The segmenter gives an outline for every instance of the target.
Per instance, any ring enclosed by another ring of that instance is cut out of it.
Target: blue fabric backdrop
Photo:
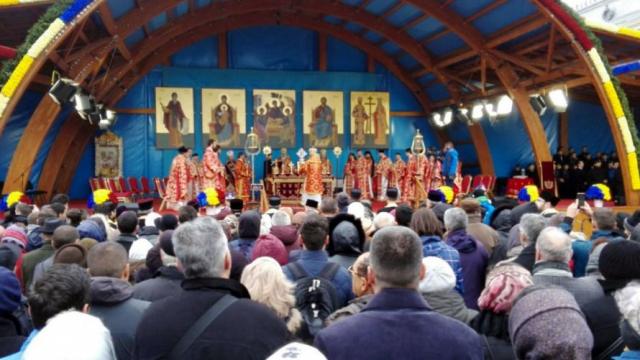
[[[196,129],[200,129],[200,88],[219,86],[247,88],[248,125],[252,124],[251,109],[251,88],[284,88],[297,90],[298,115],[302,105],[302,89],[333,89],[345,91],[345,111],[348,107],[349,90],[372,90],[389,91],[391,95],[391,111],[423,111],[413,94],[384,67],[376,64],[375,73],[367,73],[367,57],[362,51],[330,36],[327,42],[328,72],[317,72],[317,34],[311,31],[283,26],[265,26],[232,31],[227,34],[229,71],[218,71],[218,41],[216,37],[205,39],[186,47],[171,57],[171,66],[156,68],[138,82],[118,104],[117,108],[152,108],[154,104],[154,88],[158,86],[189,86],[194,88]],[[125,176],[165,176],[176,151],[155,149],[154,116],[121,114],[112,130],[124,139],[123,167]],[[498,176],[507,176],[514,165],[533,161],[530,145],[518,114],[514,114],[491,125],[486,119],[482,121]],[[600,105],[574,101],[569,108],[570,144],[576,148],[586,143],[595,151],[610,151],[614,149],[612,137]],[[0,178],[4,178],[12,155],[26,124],[42,95],[29,91],[21,100],[0,138],[4,148],[0,155]],[[411,140],[416,128],[421,130],[428,146],[437,144],[432,128],[423,117],[391,117],[391,154],[402,151],[411,145]],[[93,141],[86,149],[74,178],[70,193],[73,198],[85,198],[89,195],[88,179],[94,172],[94,146]],[[467,130],[463,123],[454,123],[447,131],[457,144],[463,163],[471,164],[478,160]],[[42,147],[29,177],[33,182],[37,181],[51,144],[67,111],[63,111],[55,122]],[[558,136],[557,115],[550,111],[542,120],[552,152],[556,149]],[[444,89],[436,86],[426,90],[431,98],[445,98]],[[334,166],[344,167],[345,153],[339,161],[330,153]],[[256,164],[257,175],[262,176],[262,158],[258,156]],[[202,152],[201,138],[197,137],[196,151]],[[298,131],[298,147],[302,146],[301,131]],[[479,171],[476,166],[464,170],[473,173]],[[429,77],[423,77],[418,81],[427,82]],[[278,156],[280,152],[276,149],[273,156]]]

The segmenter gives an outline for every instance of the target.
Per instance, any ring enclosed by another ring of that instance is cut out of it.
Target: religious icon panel
[[[203,136],[202,143],[206,144],[209,139],[213,139],[224,148],[243,148],[246,136],[246,97],[244,89],[214,89],[204,88],[202,91],[202,120]]]
[[[110,131],[107,131],[95,139],[95,177],[106,177],[110,178],[122,176],[122,139]]]
[[[351,122],[351,147],[356,148],[387,148],[389,144],[390,125],[389,120],[389,92],[351,92],[350,96]]]
[[[273,148],[280,147],[296,147],[296,123],[295,90],[259,90],[257,89],[253,91],[254,130],[260,139],[261,146],[269,145]]]
[[[344,130],[343,101],[343,93],[334,91],[303,91],[303,103],[304,109],[303,122],[304,147],[332,148],[335,146],[343,146]]]
[[[194,127],[194,110],[193,89],[189,88],[175,88],[155,87],[155,94],[156,118],[156,147],[168,149],[182,146],[193,147],[195,142]]]

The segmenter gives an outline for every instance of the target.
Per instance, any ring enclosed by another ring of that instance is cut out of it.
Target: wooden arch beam
[[[617,120],[612,107],[606,95],[605,89],[598,76],[595,69],[591,64],[588,54],[582,48],[575,39],[573,33],[554,15],[542,4],[537,0],[532,0],[546,17],[554,24],[557,31],[569,41],[579,59],[585,64],[586,74],[596,92],[605,111],[606,116],[614,141],[619,160],[623,183],[624,192],[627,205],[636,206],[640,206],[640,191],[634,191],[632,187],[631,176],[629,169],[629,161],[622,137],[621,132],[618,127]]]
[[[456,13],[444,7],[437,0],[407,0],[411,3],[443,24],[462,39],[492,67],[518,107],[522,116],[522,120],[533,148],[535,158],[539,161],[550,161],[552,158],[542,123],[530,103],[527,90],[518,85],[518,78],[517,74],[510,64],[505,61],[499,62],[487,47],[487,41],[481,33]],[[476,147],[478,154],[489,149],[480,149]]]

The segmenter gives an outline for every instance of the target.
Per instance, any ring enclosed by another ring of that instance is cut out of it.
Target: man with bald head
[[[53,233],[51,244],[54,251],[54,254],[45,260],[37,264],[34,270],[33,278],[31,282],[32,284],[41,279],[44,274],[53,264],[54,256],[56,251],[65,245],[78,242],[80,237],[78,230],[74,227],[69,225],[63,225],[57,227]]]
[[[104,242],[94,245],[89,252],[87,260],[88,269],[91,276],[90,295],[91,293],[90,314],[100,318],[110,331],[116,353],[118,359],[128,359],[132,357],[135,331],[139,322],[150,303],[133,298],[133,287],[128,283],[129,273],[128,255],[126,250],[121,244],[114,242]]]
[[[361,358],[376,359],[389,358],[477,359],[483,359],[483,345],[480,337],[471,329],[460,322],[433,312],[417,290],[420,281],[425,275],[425,268],[422,262],[422,244],[417,234],[407,227],[389,226],[382,229],[375,234],[371,243],[370,264],[367,274],[367,280],[373,287],[375,295],[360,313],[339,321],[323,330],[316,336],[314,344],[328,359],[342,359]]]

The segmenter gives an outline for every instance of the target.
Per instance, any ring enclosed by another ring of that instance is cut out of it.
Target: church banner
[[[343,93],[338,91],[303,91],[303,104],[304,108],[303,121],[303,126],[304,146],[308,148],[312,146],[319,148],[332,148],[336,146],[344,146],[343,142],[344,134]]]
[[[351,120],[351,148],[387,148],[389,144],[390,123],[389,122],[389,92],[351,92],[350,96]]]
[[[267,145],[273,148],[287,147],[291,148],[296,146],[296,97],[295,90],[269,90],[257,89],[253,91],[254,130],[258,136],[262,147]]]
[[[209,139],[213,139],[217,141],[222,148],[243,148],[246,137],[246,91],[243,89],[218,89],[202,88],[202,125],[203,135],[202,142],[205,146]]]
[[[195,142],[194,125],[194,108],[193,89],[189,88],[179,88],[155,87],[155,94],[156,118],[155,126],[156,132],[156,147],[164,149],[178,148],[181,146],[193,147]]]

